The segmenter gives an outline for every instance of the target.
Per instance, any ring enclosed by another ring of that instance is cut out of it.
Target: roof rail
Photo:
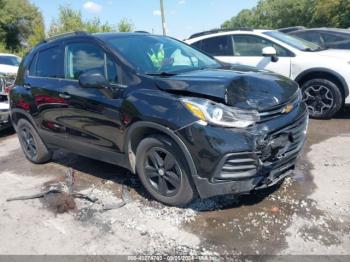
[[[189,37],[189,39],[195,38],[201,36],[211,34],[222,32],[236,31],[240,30],[241,31],[252,31],[254,30],[250,28],[246,28],[242,27],[243,28],[235,28],[219,29],[214,29],[197,33],[194,34]]]
[[[151,34],[147,31],[139,30],[133,32],[136,33],[140,33],[147,34]]]
[[[69,32],[61,34],[56,35],[48,38],[42,41],[41,43],[45,43],[53,41],[57,39],[58,39],[70,36],[79,35],[89,35],[89,33],[85,31],[76,31],[72,32]]]

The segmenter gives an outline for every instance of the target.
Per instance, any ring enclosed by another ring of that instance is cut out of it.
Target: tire
[[[174,142],[166,137],[163,136],[147,137],[141,141],[137,149],[136,156],[136,169],[139,177],[143,185],[152,197],[158,201],[171,206],[185,206],[193,200],[194,196],[194,189],[189,178],[190,173],[182,152]]]
[[[303,100],[306,104],[311,118],[320,119],[329,119],[333,117],[336,113],[340,111],[344,103],[344,97],[340,89],[337,84],[330,80],[324,79],[313,79],[306,82],[302,85]]]
[[[37,164],[42,164],[47,162],[52,159],[52,152],[48,150],[46,146],[34,128],[31,123],[24,119],[20,119],[17,124],[17,132],[21,147],[27,159],[31,162]]]

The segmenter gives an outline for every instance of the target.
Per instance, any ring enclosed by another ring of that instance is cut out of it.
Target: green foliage
[[[42,16],[37,7],[28,0],[0,0],[0,48],[7,52],[24,53],[23,49],[29,48],[45,37],[44,32],[44,24]]]
[[[118,31],[121,32],[130,32],[134,30],[134,26],[132,22],[131,22],[125,18],[121,19],[117,26],[118,27]]]
[[[332,27],[340,27],[345,28],[350,27],[350,0],[260,0],[255,8],[243,10],[229,20],[224,22],[221,26],[223,28],[248,27],[257,28],[279,28],[300,25],[308,27],[319,27],[323,26]]]
[[[59,14],[58,18],[53,20],[50,25],[49,32],[48,30],[48,35],[51,36],[68,32],[77,31],[85,31],[93,33],[98,32],[114,32],[112,31],[128,32],[133,30],[133,24],[126,19],[122,19],[116,27],[108,23],[109,22],[102,23],[100,19],[96,17],[90,20],[83,20],[81,12],[73,9],[69,7],[65,7],[61,6],[59,10]]]

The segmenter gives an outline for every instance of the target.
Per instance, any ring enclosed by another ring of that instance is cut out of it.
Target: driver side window
[[[273,47],[275,48],[277,52],[277,56],[283,57],[287,57],[291,56],[289,51],[276,44],[271,41],[261,37],[250,35],[233,35],[233,39],[234,53],[235,56],[262,56],[262,49],[266,47]]]
[[[65,77],[68,79],[73,79],[78,80],[81,74],[90,71],[95,71],[101,74],[106,77],[105,70],[105,53],[97,46],[92,44],[82,43],[73,43],[67,45],[66,50],[66,62]]]
[[[93,44],[87,43],[73,43],[66,46],[65,74],[65,79],[71,79],[78,80],[81,74],[86,72],[91,71],[98,73],[102,75],[107,79],[109,83],[116,84],[118,83],[118,70],[117,65],[111,56],[107,55],[99,46]]]

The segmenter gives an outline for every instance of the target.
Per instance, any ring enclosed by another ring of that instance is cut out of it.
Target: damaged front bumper
[[[308,114],[304,105],[288,114],[267,122],[258,124],[253,130],[247,131],[234,130],[211,127],[202,127],[198,125],[192,125],[179,133],[190,151],[197,169],[198,175],[193,176],[194,183],[201,198],[207,198],[213,196],[229,194],[244,194],[259,189],[270,187],[280,182],[293,171],[297,158],[303,147],[305,140],[308,123]]]

